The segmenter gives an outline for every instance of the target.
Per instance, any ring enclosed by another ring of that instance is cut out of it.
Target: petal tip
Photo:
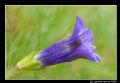
[[[76,24],[79,23],[77,24],[82,24],[83,23],[82,19],[78,16],[76,16]]]
[[[102,61],[101,57],[97,54],[95,55],[96,57],[95,58],[97,62],[102,62]]]

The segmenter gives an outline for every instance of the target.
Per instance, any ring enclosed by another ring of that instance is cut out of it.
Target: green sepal
[[[16,64],[16,67],[20,70],[36,70],[42,68],[40,64],[40,62],[36,61],[35,58],[36,52],[34,50],[33,52],[26,56]]]

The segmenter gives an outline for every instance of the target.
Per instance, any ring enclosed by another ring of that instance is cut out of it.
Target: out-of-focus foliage
[[[74,28],[74,24],[76,19],[76,16],[80,16],[88,27],[91,29],[94,35],[94,44],[97,47],[96,52],[100,54],[102,61],[101,63],[94,63],[88,60],[83,59],[79,59],[68,63],[59,64],[57,65],[51,66],[42,70],[32,71],[26,73],[22,73],[20,72],[16,75],[11,78],[12,79],[92,79],[96,80],[99,79],[116,79],[116,74],[117,70],[116,66],[117,62],[116,57],[116,6],[6,6],[6,20],[5,24],[6,24],[5,30],[6,34],[6,71],[10,68],[14,66],[17,62],[28,54],[35,50],[36,51],[42,50],[59,40],[64,39],[68,37],[72,34]]]

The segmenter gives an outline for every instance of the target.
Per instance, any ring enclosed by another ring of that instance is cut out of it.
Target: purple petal
[[[84,23],[80,18],[80,17],[77,16],[76,19],[76,21],[73,34],[72,33],[71,39],[73,39],[79,42],[79,44],[84,43],[92,43],[94,41],[92,32],[91,32],[89,28],[86,27]]]
[[[87,28],[83,21],[82,20],[78,15],[76,18],[76,22],[74,27],[74,31],[72,35],[73,38],[77,36],[77,35],[81,33]]]
[[[88,47],[90,46],[84,46],[86,45],[82,46],[81,46],[74,51],[70,54],[60,57],[59,57],[56,59],[57,63],[65,62],[69,62],[77,59],[82,58],[88,59],[94,62],[96,62],[100,60],[100,56],[95,53],[92,51],[94,49],[92,48],[96,49],[94,47],[90,48]],[[90,47],[92,46],[91,44]]]
[[[91,33],[90,29],[87,28],[85,31],[78,36],[78,41],[82,42],[83,43],[92,43],[94,41],[92,31]]]
[[[84,45],[79,47],[77,50],[73,52],[71,55],[81,55],[79,56],[81,58],[82,57],[82,58],[86,58],[94,62],[96,62],[100,60],[100,56],[92,51],[93,50],[93,48],[92,49],[91,48],[89,48],[89,46],[88,47]],[[82,56],[81,56],[82,55]]]
[[[91,32],[89,28],[86,27],[84,23],[80,18],[80,17],[77,16],[76,19],[75,28],[74,26],[74,31],[71,37],[67,39],[57,42],[56,43],[41,51],[36,55],[36,60],[42,62],[42,65],[45,66],[53,65],[61,63],[68,62],[81,58],[84,58],[90,60],[94,62],[101,61],[101,59],[99,55],[97,53],[93,52],[96,48],[96,46],[92,45],[93,40],[94,41],[92,32]]]
[[[100,56],[96,53],[95,54],[97,61],[101,61],[100,62],[102,61]]]
[[[50,46],[39,53],[37,55],[36,60],[39,61],[43,62],[43,64],[44,66],[51,65],[58,63],[57,61],[56,63],[56,59],[60,57],[62,57],[68,54],[69,54],[75,50],[78,46],[77,42],[70,39],[65,39],[67,40],[63,40],[56,43]]]

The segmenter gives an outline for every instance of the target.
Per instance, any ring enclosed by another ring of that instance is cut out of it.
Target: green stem
[[[18,71],[17,67],[14,67],[12,68],[8,70],[7,70],[5,79],[9,79],[13,76],[18,73]]]
[[[14,76],[19,73],[23,73],[31,71],[37,71],[38,70],[42,72],[46,67],[39,68],[34,70],[30,70],[26,69],[28,70],[24,69],[26,70],[22,69],[24,70],[17,68],[16,66],[12,68],[8,70],[7,70],[5,78],[6,80],[10,79]]]

